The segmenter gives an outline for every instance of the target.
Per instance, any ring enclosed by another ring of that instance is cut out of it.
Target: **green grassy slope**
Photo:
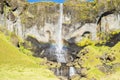
[[[86,68],[86,73],[84,70],[84,74],[86,74],[87,78],[86,76],[86,80],[92,80],[92,78],[95,78],[95,80],[120,80],[120,75],[119,77],[120,73],[120,42],[118,42],[115,46],[111,47],[105,46],[99,46],[91,45],[87,46],[78,53],[78,57],[81,57],[78,59],[76,59],[75,67],[79,67],[78,68],[82,66],[84,68]],[[78,64],[77,62],[78,60]]]
[[[6,36],[0,32],[0,80],[58,80],[53,74],[53,73],[48,70],[43,66],[39,66],[34,59],[22,53],[14,46],[7,40]]]

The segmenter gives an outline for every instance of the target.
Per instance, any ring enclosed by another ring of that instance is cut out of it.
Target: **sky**
[[[89,2],[95,1],[93,0],[86,0]]]
[[[63,0],[28,0],[28,2],[51,2],[62,3],[65,1]]]
[[[36,2],[53,2],[60,3],[64,3],[65,0],[28,0],[28,2],[33,2],[31,3]],[[86,0],[87,2],[91,2],[95,0]]]

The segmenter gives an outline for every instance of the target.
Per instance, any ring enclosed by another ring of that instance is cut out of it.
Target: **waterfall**
[[[76,72],[74,67],[70,67],[69,70],[69,75],[70,77],[76,74]]]
[[[61,53],[62,51],[63,46],[62,41],[62,24],[63,20],[62,22],[63,14],[63,4],[61,2],[60,7],[60,12],[59,23],[57,24],[59,24],[57,29],[56,42],[56,46],[57,44],[56,49],[57,53]]]
[[[56,32],[57,30],[56,35],[57,33],[56,38],[56,54],[55,54],[57,58],[57,61],[62,63],[66,63],[66,57],[64,56],[67,56],[66,53],[65,49],[64,51],[63,48],[62,35],[62,27],[63,19],[62,21],[63,15],[63,5],[64,4],[60,3],[60,11],[59,9],[60,15],[59,20],[58,24],[59,24],[57,29]]]

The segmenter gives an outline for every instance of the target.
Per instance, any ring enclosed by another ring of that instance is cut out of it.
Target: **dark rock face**
[[[113,35],[110,40],[106,43],[106,46],[108,46],[112,47],[120,41],[120,33]]]
[[[77,58],[77,55],[76,54],[83,48],[78,46],[74,43],[67,43],[69,44],[68,49],[68,54],[71,54],[73,59],[73,60]]]
[[[0,0],[0,13],[3,14],[4,10],[3,11],[4,5],[4,1],[2,0]]]
[[[115,11],[115,9],[113,9],[113,10],[105,12],[102,14],[101,15],[98,20],[97,24],[100,24],[102,18],[106,16],[114,13]]]
[[[19,9],[19,10],[24,8],[23,4],[24,6],[25,4],[24,5],[25,1],[21,0],[4,0],[4,2],[6,5],[6,6],[10,7],[12,11],[14,11],[18,9]]]
[[[41,43],[36,39],[32,37],[29,36],[29,38],[28,36],[26,40],[30,42],[31,42],[32,46],[31,52],[32,51],[35,53],[34,56],[41,57],[45,57],[44,54],[40,54],[43,52],[41,51],[44,51],[49,48],[50,48],[50,44],[48,43]]]
[[[11,21],[15,22],[16,18],[14,14],[11,12],[7,15],[7,19]]]

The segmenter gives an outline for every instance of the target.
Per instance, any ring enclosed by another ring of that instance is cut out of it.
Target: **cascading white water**
[[[60,11],[59,24],[57,29],[56,42],[56,53],[57,61],[62,63],[66,63],[66,57],[65,59],[66,53],[63,49],[62,35],[62,24],[63,20],[62,22],[63,14],[63,4],[61,2],[60,7]]]
[[[58,25],[59,23],[57,30],[58,31],[56,37],[56,46],[57,44],[56,49],[57,53],[61,53],[62,51],[63,46],[62,41],[62,24],[63,20],[62,22],[63,14],[63,3],[61,3],[60,6],[60,14],[59,21]]]
[[[76,74],[76,72],[74,67],[70,67],[69,70],[69,75],[70,77]]]

